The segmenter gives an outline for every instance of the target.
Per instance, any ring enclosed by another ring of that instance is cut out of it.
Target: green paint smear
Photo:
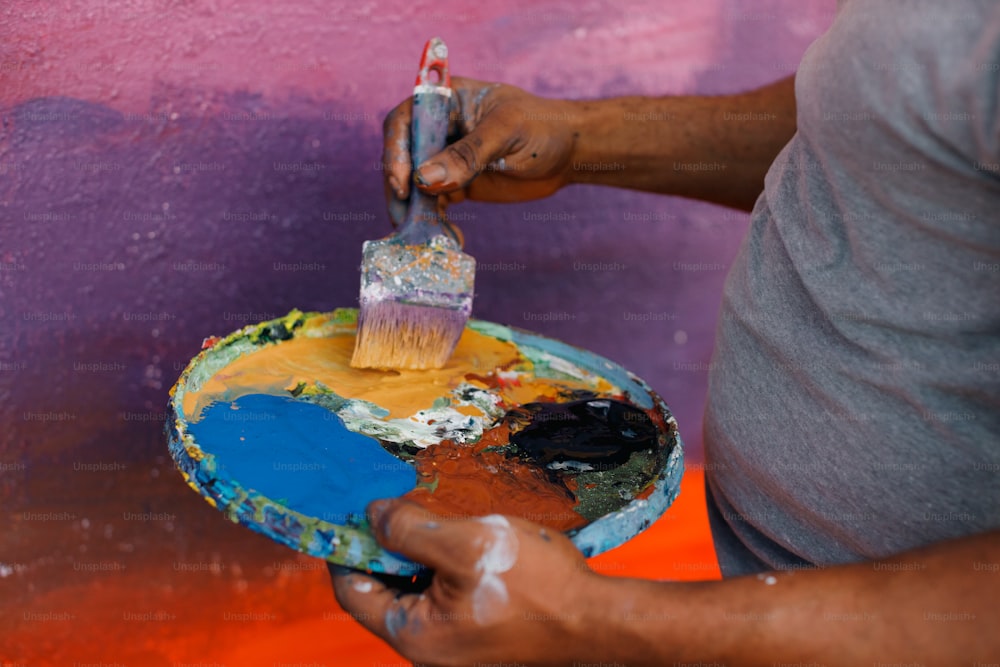
[[[349,403],[349,400],[342,397],[331,391],[332,392],[324,393],[307,394],[301,397],[301,400],[321,406],[332,412],[337,413],[343,407]]]
[[[287,340],[294,337],[294,331],[302,326],[307,318],[313,317],[317,313],[304,313],[298,309],[294,309],[286,316],[260,324],[252,331],[247,336],[251,342],[259,345],[278,342],[283,340]]]
[[[435,492],[438,487],[440,482],[440,478],[436,475],[435,475],[432,481],[428,482],[424,481],[418,481],[414,489],[425,489],[432,494]]]
[[[467,327],[477,332],[504,342],[513,342],[513,332],[509,327],[490,322],[478,320],[471,320],[467,323]]]
[[[574,363],[564,359],[560,360],[571,364],[575,369],[579,370],[579,374],[571,374],[551,367],[551,360],[554,356],[551,352],[521,344],[518,348],[522,356],[532,362],[535,377],[553,380],[572,380],[589,382],[594,380],[593,374],[581,369]]]
[[[332,323],[342,325],[352,325],[357,323],[358,309],[348,308],[338,308],[331,313],[329,322]]]
[[[657,473],[662,467],[662,457],[653,452],[647,450],[633,453],[627,462],[619,466],[605,470],[598,470],[575,473],[562,473],[567,477],[574,477],[578,485],[576,493],[578,504],[574,509],[589,521],[594,521],[607,514],[623,509],[634,499],[635,495],[643,490],[657,479]],[[592,484],[597,485],[592,488],[586,488]]]
[[[221,341],[207,351],[201,361],[196,356],[195,363],[186,372],[186,378],[182,375],[182,379],[185,383],[185,392],[197,393],[201,391],[202,386],[221,369],[255,348],[254,344],[244,338],[242,332],[235,332],[228,343]],[[177,399],[176,404],[181,407],[183,401]]]

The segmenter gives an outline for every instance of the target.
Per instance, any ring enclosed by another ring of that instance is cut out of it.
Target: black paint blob
[[[512,411],[507,416],[511,426],[510,442],[516,446],[522,455],[552,469],[574,472],[605,470],[622,465],[635,452],[656,449],[658,431],[648,414],[635,406],[621,401],[601,398],[591,398],[567,403],[527,403]]]

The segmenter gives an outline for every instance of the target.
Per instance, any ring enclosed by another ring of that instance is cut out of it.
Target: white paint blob
[[[764,580],[765,584],[768,585],[774,585],[778,582],[777,581],[776,577],[772,576],[767,576]]]
[[[495,618],[502,607],[507,603],[509,598],[506,586],[499,575],[508,571],[516,564],[518,551],[518,539],[506,518],[500,515],[488,515],[477,520],[490,528],[490,536],[483,541],[484,547],[482,554],[475,566],[476,571],[480,573],[480,578],[473,595],[473,618],[477,624],[483,625]]]
[[[365,580],[358,580],[353,582],[352,586],[354,590],[360,593],[368,593],[372,591],[373,585],[371,581]]]

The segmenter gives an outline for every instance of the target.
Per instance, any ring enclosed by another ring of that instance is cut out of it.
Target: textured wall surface
[[[542,95],[580,98],[623,94],[726,93],[761,85],[793,72],[804,49],[832,20],[833,0],[699,0],[608,3],[559,0],[478,3],[185,0],[12,1],[0,7],[0,490],[0,637],[15,627],[60,646],[59,623],[41,626],[15,616],[26,601],[95,585],[130,604],[118,574],[156,564],[143,579],[148,594],[203,596],[248,586],[247,551],[266,563],[292,554],[223,522],[183,484],[168,460],[161,432],[168,389],[208,334],[221,334],[292,309],[317,310],[356,305],[361,242],[388,232],[379,171],[381,118],[409,91],[424,40],[437,33],[450,45],[453,73],[515,84]],[[675,410],[692,461],[700,461],[700,423],[717,306],[724,273],[745,228],[746,216],[709,205],[596,187],[571,187],[546,201],[502,206],[463,204],[452,211],[479,263],[475,316],[538,331],[608,356],[645,378]],[[164,655],[153,638],[124,656],[138,664],[159,664]],[[176,563],[215,563],[202,579],[178,578]],[[140,635],[164,627],[145,622]],[[156,612],[153,601],[133,611]],[[115,633],[134,627],[118,620]]]

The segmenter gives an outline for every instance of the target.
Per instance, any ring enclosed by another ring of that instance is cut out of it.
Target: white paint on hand
[[[776,585],[777,581],[776,577],[772,575],[766,575],[762,573],[758,573],[756,577],[758,581],[763,581],[767,585]]]
[[[371,581],[365,580],[357,580],[353,582],[352,586],[354,590],[360,593],[368,593],[372,591],[373,585]]]
[[[500,575],[508,571],[516,564],[519,544],[517,537],[506,518],[500,515],[488,515],[477,520],[491,528],[491,536],[485,540],[483,552],[475,566],[476,571],[480,573],[480,578],[473,595],[473,618],[477,624],[484,625],[497,616],[497,612],[508,602],[509,598],[506,586]]]
[[[385,625],[388,632],[393,638],[397,637],[399,632],[407,624],[407,615],[405,610],[399,604],[396,600],[395,606],[391,607],[386,611],[385,618]]]

